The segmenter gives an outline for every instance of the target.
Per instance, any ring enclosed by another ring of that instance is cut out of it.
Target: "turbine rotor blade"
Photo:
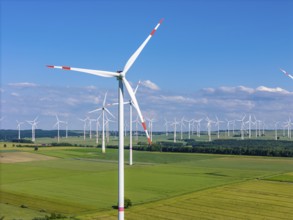
[[[104,108],[106,112],[110,114],[114,119],[116,117],[106,108]]]
[[[143,117],[140,109],[136,98],[134,93],[129,83],[126,79],[125,77],[122,79],[125,86],[131,99],[133,103],[133,105],[137,111],[139,118],[142,124],[144,130],[146,134],[148,141],[149,144],[151,144],[150,136],[149,135],[147,130],[146,123]]]
[[[128,71],[135,61],[139,55],[150,39],[154,34],[155,32],[163,21],[163,19],[161,19],[154,29],[152,31],[150,34],[146,39],[134,53],[129,59],[124,67],[122,74],[124,77]]]
[[[103,107],[105,107],[106,101],[107,93],[106,91],[103,103]]]
[[[98,108],[98,109],[93,110],[87,113],[91,113],[96,112],[102,110],[102,108]]]
[[[99,76],[106,77],[118,77],[120,74],[116,72],[105,71],[97,70],[88,69],[78,68],[71,67],[65,66],[59,66],[47,65],[48,68],[53,68],[67,70],[75,71],[80,72],[86,73]]]

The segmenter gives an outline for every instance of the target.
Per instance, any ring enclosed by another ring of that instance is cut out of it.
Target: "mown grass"
[[[237,214],[236,206],[226,210],[222,204],[237,201],[238,196],[245,198],[254,195],[260,196],[271,189],[276,190],[281,186],[281,194],[286,189],[290,197],[293,185],[273,185],[280,183],[265,181],[252,181],[250,180],[287,175],[293,171],[293,158],[276,158],[254,157],[174,153],[142,152],[134,152],[135,166],[125,166],[125,196],[131,199],[134,206],[126,212],[127,219],[162,219],[167,218],[166,212],[170,212],[170,219],[194,219],[204,213],[210,213],[210,219],[216,216],[220,219],[243,217],[248,213]],[[112,206],[117,204],[117,150],[107,149],[107,154],[102,154],[98,148],[57,148],[41,148],[36,152],[31,149],[25,149],[30,152],[61,158],[56,160],[6,164],[1,164],[1,209],[6,210],[18,209],[21,204],[27,205],[29,210],[36,212],[44,208],[48,213],[54,212],[72,215],[78,215],[82,219],[95,219],[117,217],[117,210],[112,210]],[[201,204],[205,204],[205,199],[218,195],[218,199],[206,201],[206,205],[196,209],[190,207],[197,207]],[[6,219],[11,219],[21,217],[11,213]],[[257,207],[259,200],[253,200],[250,205]],[[279,194],[274,194],[271,199],[280,200]],[[125,151],[125,161],[127,164],[128,151]],[[255,190],[259,184],[263,191]],[[247,180],[250,185],[240,185]],[[148,210],[148,216],[141,210]],[[266,217],[263,212],[258,215]],[[267,209],[274,204],[268,204]],[[228,196],[225,200],[224,195]]]

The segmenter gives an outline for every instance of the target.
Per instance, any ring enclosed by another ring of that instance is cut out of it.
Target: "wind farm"
[[[1,176],[0,181],[0,219],[44,220],[51,219],[91,220],[100,219],[161,219],[165,220],[194,219],[291,219],[293,214],[293,142],[291,133],[293,124],[292,55],[292,1],[249,1],[229,2],[175,0],[167,3],[162,1],[119,2],[113,1],[79,1],[70,2],[61,0],[57,2],[3,2],[1,27],[3,27],[1,80],[0,149]]]

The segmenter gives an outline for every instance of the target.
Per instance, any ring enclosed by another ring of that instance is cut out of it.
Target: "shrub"
[[[132,206],[132,203],[130,199],[128,198],[124,198],[124,208],[128,208]]]

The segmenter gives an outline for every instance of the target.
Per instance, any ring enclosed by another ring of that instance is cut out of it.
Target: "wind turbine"
[[[249,138],[250,140],[251,138],[251,132],[252,124],[254,124],[254,121],[253,123],[251,115],[250,113],[248,121],[244,122],[248,124]]]
[[[278,121],[276,122],[275,123],[275,140],[278,140],[277,127],[279,123]]]
[[[92,139],[92,122],[95,122],[97,120],[95,119],[90,119],[89,117],[89,127],[90,131],[88,132],[90,132],[89,136],[90,134],[90,139]]]
[[[84,122],[84,126],[83,131],[84,129],[84,141],[86,138],[86,128],[87,122],[89,119],[89,117],[84,118],[86,119],[78,119],[83,122]]]
[[[175,117],[174,122],[170,123],[172,124],[170,125],[174,127],[174,143],[176,143],[176,135],[177,131],[175,130],[177,130],[177,126],[179,123],[176,119]]]
[[[291,125],[293,124],[290,117],[289,117],[288,121],[287,121],[283,124],[285,124],[285,128],[286,126],[288,130],[288,138],[291,139]]]
[[[180,140],[184,139],[183,138],[183,125],[185,127],[184,121],[185,121],[183,116],[180,122]]]
[[[101,115],[97,117],[96,122],[96,144],[100,143],[99,142],[99,127],[100,125],[99,120],[101,116]]]
[[[136,126],[135,124],[136,128],[136,133],[135,131],[136,136],[136,140],[138,143],[138,125],[139,121],[138,116],[137,116],[135,121],[132,122],[135,122]]]
[[[57,140],[59,144],[60,136],[59,132],[60,128],[60,123],[62,123],[66,124],[66,122],[59,120],[58,116],[56,114],[56,119],[57,121],[54,126],[55,128],[57,125]]]
[[[105,145],[105,127],[106,123],[105,118],[105,112],[106,112],[112,116],[114,118],[116,117],[105,107],[107,106],[106,103],[107,93],[106,91],[104,98],[102,107],[89,112],[90,113],[96,112],[98,111],[102,111],[102,153],[105,153],[106,152]]]
[[[188,139],[192,138],[191,137],[191,124],[194,123],[194,119],[190,119],[192,120],[186,120],[184,121],[188,122]]]
[[[200,137],[200,131],[201,133],[200,128],[200,124],[203,119],[197,119],[199,120],[194,120],[195,124],[196,122],[197,132],[197,136]]]
[[[211,127],[212,123],[216,123],[215,122],[211,120],[207,117],[206,116],[207,125],[208,133],[209,141],[211,141]]]
[[[118,89],[119,115],[118,114],[119,121],[118,125],[119,131],[119,143],[118,176],[118,183],[119,181],[118,188],[118,216],[119,220],[124,219],[124,138],[123,134],[124,124],[124,105],[123,100],[124,96],[123,85],[124,84],[133,102],[136,109],[145,132],[148,139],[149,144],[151,144],[150,138],[147,131],[145,121],[141,113],[137,100],[133,91],[129,83],[126,78],[126,74],[137,58],[143,49],[154,34],[163,21],[162,18],[146,39],[134,53],[129,59],[124,67],[125,69],[114,72],[95,70],[78,68],[74,68],[66,66],[54,66],[50,65],[46,67],[55,68],[67,70],[77,71],[104,77],[115,77],[118,81],[119,85]]]
[[[165,119],[164,118],[165,121],[164,126],[166,130],[166,136],[168,136],[168,126],[169,122]]]
[[[20,134],[20,130],[21,124],[25,123],[24,122],[20,122],[17,120],[16,119],[18,131],[18,140],[20,140],[21,139]]]
[[[287,76],[292,79],[293,79],[293,76],[286,71],[280,68],[281,71]]]
[[[219,131],[220,123],[223,123],[225,121],[220,121],[216,115],[216,121],[215,125],[217,126],[217,136],[218,140],[220,136],[219,134],[220,132]]]
[[[27,121],[27,123],[29,123],[32,127],[32,142],[35,142],[35,128],[38,126],[36,125],[40,122],[37,122],[38,116],[32,121]]]
[[[246,115],[245,115],[242,117],[244,118],[237,120],[241,122],[241,130],[240,128],[241,134],[241,139],[244,140],[244,136],[245,122],[244,122]]]

